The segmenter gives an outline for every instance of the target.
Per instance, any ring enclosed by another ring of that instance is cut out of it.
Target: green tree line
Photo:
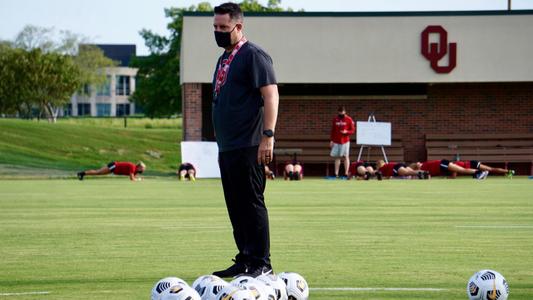
[[[85,85],[102,85],[106,79],[105,68],[116,65],[113,61],[105,57],[102,51],[95,46],[84,44],[85,40],[81,37],[68,31],[61,31],[58,40],[53,29],[43,28],[32,26],[26,26],[17,36],[14,41],[0,41],[0,115],[15,115],[28,118],[32,116],[35,109],[40,115],[45,116],[54,123],[60,111],[69,101],[71,97]]]
[[[182,108],[181,90],[179,74],[180,60],[181,37],[183,26],[183,16],[185,12],[193,11],[200,12],[210,12],[214,9],[209,2],[203,2],[187,8],[171,8],[165,9],[165,16],[171,20],[167,26],[169,32],[168,36],[159,35],[147,29],[140,30],[140,34],[144,39],[150,53],[147,57],[138,57],[132,60],[131,66],[138,69],[136,80],[136,89],[132,97],[133,101],[144,109],[145,114],[150,117],[164,117],[180,113]],[[239,3],[243,12],[282,12],[281,0],[269,0],[267,6],[263,6],[256,0],[245,0]],[[289,7],[288,11],[293,11]]]

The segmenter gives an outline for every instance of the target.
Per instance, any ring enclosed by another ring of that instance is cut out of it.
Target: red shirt
[[[119,175],[126,175],[135,174],[136,172],[136,165],[130,162],[115,162],[115,167],[113,171],[114,174]]]
[[[337,116],[333,119],[332,124],[330,139],[333,142],[337,144],[344,144],[350,141],[350,137],[349,136],[355,132],[355,125],[352,119],[346,114],[343,119]],[[340,133],[344,130],[348,130],[346,134]]]
[[[357,168],[359,165],[364,164],[364,161],[356,161],[351,163],[349,169],[349,175],[350,173],[353,177],[354,176],[358,175]]]
[[[390,163],[384,164],[379,170],[382,174],[383,176],[387,177],[391,177],[395,174],[393,174],[393,169],[396,164],[397,163],[392,162]]]
[[[422,163],[421,170],[426,171],[432,176],[437,176],[441,175],[441,170],[440,165],[441,161],[439,160],[434,160],[430,161],[427,161]]]

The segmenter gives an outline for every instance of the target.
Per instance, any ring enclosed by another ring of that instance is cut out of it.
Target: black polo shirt
[[[225,84],[221,86],[219,94],[213,97],[213,111],[212,116],[219,152],[222,152],[259,145],[261,140],[263,128],[263,109],[264,103],[260,91],[261,87],[277,83],[276,80],[271,57],[258,46],[250,42],[246,42],[238,52],[231,63]],[[217,70],[222,59],[226,59],[231,54],[225,51],[217,62],[213,79],[213,90],[215,86]]]

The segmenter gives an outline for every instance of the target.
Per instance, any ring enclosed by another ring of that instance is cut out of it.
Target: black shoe
[[[78,171],[77,176],[80,181],[84,179],[85,173],[86,172],[79,172]]]
[[[424,172],[419,171],[417,174],[418,179],[424,179]]]
[[[382,179],[382,173],[379,171],[378,170],[375,174],[378,180],[381,181]]]
[[[424,179],[426,179],[426,180],[430,178],[429,172],[425,171],[424,173],[424,177],[423,175]]]
[[[242,274],[238,274],[248,276],[255,278],[261,275],[266,274],[273,274],[273,270],[271,266],[269,265],[263,265],[259,266],[251,266]]]
[[[366,172],[364,176],[364,180],[368,180],[372,177],[371,176],[370,172]]]
[[[218,271],[213,272],[213,275],[223,278],[234,277],[241,274],[246,273],[248,269],[246,265],[247,264],[241,263],[243,262],[238,262],[235,260],[232,261],[236,262],[231,266],[224,270]]]

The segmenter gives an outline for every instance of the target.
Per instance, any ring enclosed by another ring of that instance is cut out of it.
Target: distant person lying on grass
[[[185,162],[186,163],[182,163],[179,167],[179,171],[178,169],[177,174],[179,176],[179,180],[185,180],[186,178],[190,181],[195,181],[196,171],[195,167],[191,163]]]
[[[383,160],[378,160],[376,164],[379,172],[381,172],[383,177],[390,178],[407,178],[416,176],[419,179],[428,179],[429,177],[427,171],[421,171],[415,170],[411,167],[410,167],[403,163],[394,163],[396,162],[387,163]]]
[[[374,169],[371,164],[363,161],[357,161],[350,164],[349,173],[348,179],[354,178],[368,180],[372,177],[376,176],[377,180],[382,180],[382,176],[381,172],[374,170]]]
[[[410,167],[416,170],[421,170],[427,172],[431,176],[447,176],[450,178],[455,178],[455,175],[459,174],[466,175],[472,175],[474,178],[482,180],[487,178],[488,171],[484,171],[477,169],[465,168],[455,163],[449,161],[445,159],[440,160],[434,160],[423,162],[412,163]]]
[[[145,164],[141,160],[136,164],[129,162],[111,162],[106,166],[96,170],[87,170],[76,173],[79,180],[83,180],[86,175],[106,175],[112,173],[116,175],[122,175],[129,176],[131,181],[139,181],[143,179],[136,174],[140,174],[144,172],[146,168]]]
[[[466,161],[454,161],[453,163],[459,166],[467,169],[471,168],[489,172],[491,174],[501,174],[505,175],[510,178],[514,175],[515,171],[505,168],[498,168],[489,166],[480,162],[481,161],[473,160],[468,160]],[[454,177],[458,174],[457,173],[453,173],[449,176]]]

